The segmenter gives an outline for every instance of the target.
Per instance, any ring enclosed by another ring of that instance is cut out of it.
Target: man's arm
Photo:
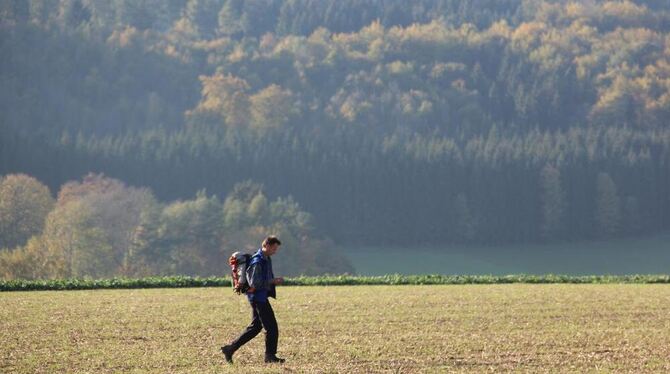
[[[256,263],[249,266],[247,270],[247,276],[248,282],[250,287],[249,292],[254,292],[256,289],[264,287],[263,283],[263,279],[262,268],[259,264],[260,263]]]

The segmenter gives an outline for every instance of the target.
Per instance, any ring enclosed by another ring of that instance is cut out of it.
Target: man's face
[[[275,244],[270,245],[265,248],[266,255],[271,256],[275,254],[279,249],[280,245],[275,243]]]

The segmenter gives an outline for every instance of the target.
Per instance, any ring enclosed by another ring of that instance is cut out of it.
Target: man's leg
[[[250,324],[237,339],[233,341],[230,345],[234,347],[235,350],[239,349],[242,346],[259,334],[262,329],[262,321],[256,309],[251,302],[252,316],[252,321]]]
[[[269,360],[275,362],[278,342],[278,327],[274,313],[269,301],[262,303],[254,303],[259,317],[261,321],[262,325],[266,332],[265,344],[266,346],[265,356],[267,361]]]
[[[221,348],[224,355],[227,361],[232,363],[232,356],[235,351],[259,334],[262,329],[262,324],[261,319],[256,309],[251,302],[252,316],[252,321],[250,324],[240,336],[228,345]]]

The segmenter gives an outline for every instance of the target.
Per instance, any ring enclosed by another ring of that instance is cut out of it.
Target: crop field
[[[355,267],[356,273],[368,275],[403,274],[429,274],[433,273],[482,275],[487,274],[557,274],[578,275],[601,274],[659,274],[666,273],[670,259],[668,248],[670,233],[633,238],[620,238],[607,240],[572,242],[545,244],[514,244],[495,246],[465,246],[451,245],[447,247],[423,247],[419,246],[383,247],[343,247],[338,250],[350,258]],[[407,261],[409,253],[423,261]]]
[[[280,329],[279,356],[288,359],[284,365],[262,363],[264,343],[262,334],[237,352],[232,366],[225,363],[219,349],[221,345],[237,336],[249,321],[250,311],[245,299],[232,293],[229,288],[204,288],[8,292],[0,293],[0,373],[106,372],[207,373],[234,372],[508,372],[670,372],[670,285],[616,284],[502,284],[482,285],[285,287],[278,290],[279,299],[273,302]]]

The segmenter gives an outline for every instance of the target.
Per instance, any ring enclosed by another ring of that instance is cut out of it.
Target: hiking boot
[[[231,364],[233,363],[232,357],[235,351],[233,347],[229,345],[227,345],[221,347],[221,350],[224,356],[226,361]]]
[[[279,358],[274,355],[272,356],[266,356],[265,359],[265,363],[284,363],[285,361],[285,359]]]

